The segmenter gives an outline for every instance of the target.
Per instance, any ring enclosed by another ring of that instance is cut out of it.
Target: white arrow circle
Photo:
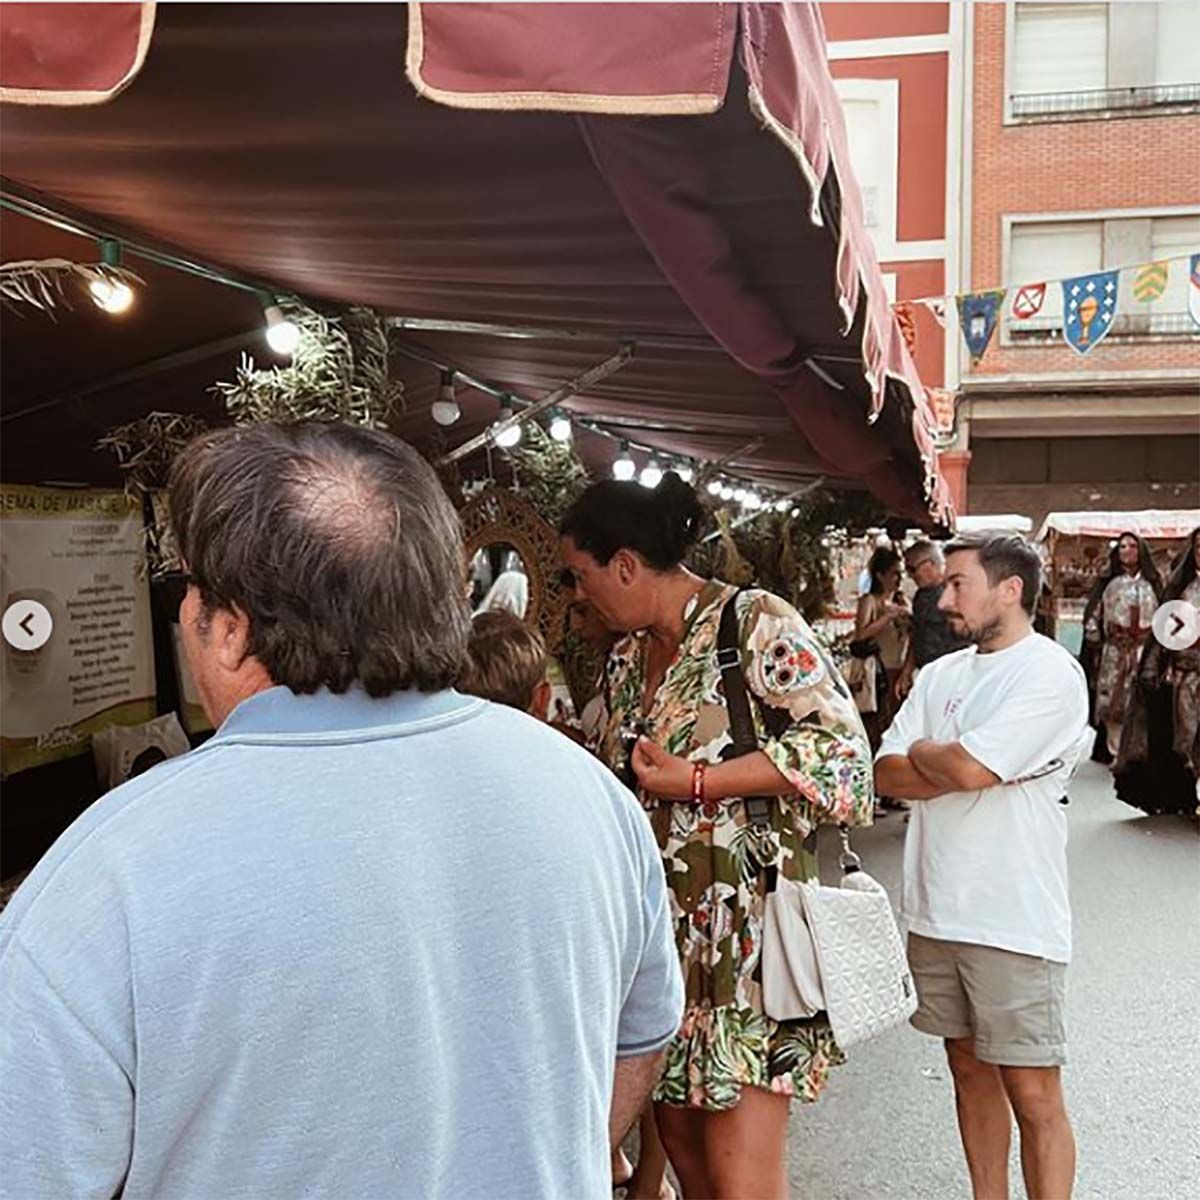
[[[4,639],[17,650],[34,651],[46,644],[53,632],[53,617],[45,606],[34,600],[19,600],[10,605],[5,611],[2,620],[2,630]]]
[[[1173,651],[1181,651],[1190,648],[1200,637],[1200,610],[1185,600],[1172,600],[1160,606],[1152,619],[1152,629],[1157,640],[1166,648]]]

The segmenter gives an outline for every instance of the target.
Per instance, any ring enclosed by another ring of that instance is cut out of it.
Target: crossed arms
[[[880,758],[875,765],[875,785],[877,793],[898,799],[929,800],[951,792],[980,790],[996,786],[1003,780],[976,759],[957,741],[940,743],[929,739],[920,739],[911,744],[907,754],[891,754]]]

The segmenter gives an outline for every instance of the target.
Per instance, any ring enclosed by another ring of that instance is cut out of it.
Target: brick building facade
[[[980,364],[963,370],[959,449],[970,455],[966,511],[1022,512],[1038,521],[1049,510],[1196,506],[1200,487],[1200,332],[1187,316],[1186,253],[1200,251],[1200,55],[1200,6],[1181,4],[1037,5],[987,3],[970,6],[964,35],[972,56],[965,80],[972,118],[965,151],[970,164],[964,196],[963,255],[971,288],[1008,285],[1004,319]],[[1044,315],[1032,322],[1013,322],[1008,310],[1015,285],[1172,257],[1168,293],[1155,305],[1140,304],[1131,291],[1132,272],[1122,273],[1117,317],[1107,338],[1082,357],[1061,340],[1061,286],[1049,283]],[[1169,62],[1155,61],[1163,41],[1188,36],[1195,24],[1191,70],[1178,79]]]
[[[1200,4],[1019,4],[1010,2],[971,4],[823,4],[832,68],[844,96],[852,145],[860,141],[856,170],[865,180],[878,214],[877,248],[899,299],[1006,285],[1005,316],[980,364],[971,366],[953,314],[945,335],[927,313],[919,316],[917,359],[925,382],[960,390],[957,437],[942,459],[962,512],[1019,512],[1039,522],[1048,510],[1197,506],[1200,500],[1200,334],[1186,312],[1186,253],[1200,251],[1200,30]],[[1062,341],[1060,277],[1172,258],[1168,293],[1153,304],[1141,304],[1131,294],[1132,273],[1123,273],[1117,318],[1108,337],[1084,358]],[[1045,309],[1034,319],[1014,323],[1009,311],[1015,285],[1048,281]],[[862,118],[873,100],[879,110],[873,126]]]

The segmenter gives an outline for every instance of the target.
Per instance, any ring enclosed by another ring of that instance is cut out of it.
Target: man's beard
[[[971,644],[978,646],[984,646],[994,640],[1001,631],[1003,622],[997,617],[990,618],[978,626],[972,626],[959,614],[948,614],[948,618],[956,635]]]

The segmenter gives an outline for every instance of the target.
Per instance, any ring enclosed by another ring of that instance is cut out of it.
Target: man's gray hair
[[[927,558],[940,565],[945,561],[941,548],[936,543],[929,540],[919,540],[906,549],[904,556],[906,563],[910,565],[922,559]]]

